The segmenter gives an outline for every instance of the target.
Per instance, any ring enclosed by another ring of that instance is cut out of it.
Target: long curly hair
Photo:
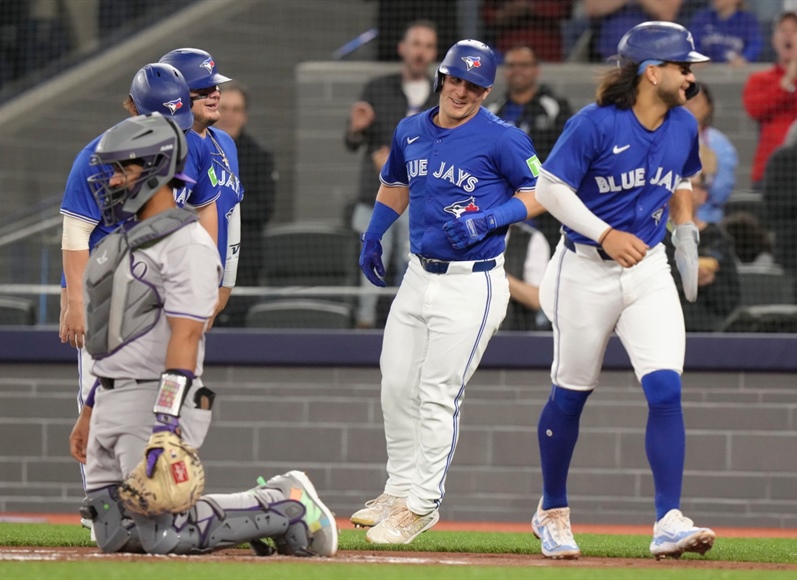
[[[620,109],[630,109],[635,104],[637,96],[637,88],[641,77],[637,72],[638,64],[630,62],[608,70],[602,77],[596,92],[596,103],[600,106],[614,105]]]

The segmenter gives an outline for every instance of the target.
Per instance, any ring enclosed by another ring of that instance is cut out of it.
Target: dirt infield
[[[746,570],[785,571],[797,570],[797,564],[777,564],[699,560],[693,559],[669,560],[583,557],[577,560],[549,560],[540,555],[424,552],[359,551],[341,551],[334,559],[310,558],[297,558],[281,556],[257,557],[247,550],[233,549],[195,556],[156,556],[132,554],[103,554],[95,548],[56,548],[0,547],[0,561],[145,561],[154,559],[183,560],[199,560],[206,562],[254,563],[301,562],[310,565],[315,563],[384,564],[461,566],[518,567],[548,567],[555,566],[585,568],[630,568]]]
[[[437,531],[505,532],[514,533],[530,533],[530,525],[525,523],[481,522],[448,522],[442,520],[433,528]],[[719,537],[734,538],[742,537],[753,538],[790,538],[797,539],[797,529],[759,528],[733,528],[713,527]],[[76,514],[46,514],[0,513],[0,522],[33,523],[44,523],[60,525],[80,525],[80,519]],[[573,524],[573,530],[574,534],[612,534],[645,535],[652,533],[652,526],[635,526],[580,524]],[[350,521],[344,518],[337,518],[338,529],[355,529]]]
[[[583,557],[577,560],[553,561],[538,555],[439,552],[341,551],[335,559],[300,559],[273,555],[267,559],[255,557],[249,550],[231,549],[198,556],[156,556],[125,554],[104,554],[93,548],[0,547],[0,561],[67,561],[90,560],[136,561],[154,558],[189,559],[201,558],[203,562],[305,562],[309,565],[319,562],[338,562],[345,563],[468,566],[545,567],[553,566],[608,568],[676,568],[738,570],[797,571],[797,564],[774,564],[746,562],[713,561],[689,558],[677,560],[668,559],[657,561],[651,557],[642,559]],[[434,528],[441,531],[473,531],[530,533],[529,525],[512,523],[441,522]],[[79,517],[69,514],[18,514],[0,513],[0,521],[5,522],[79,525]],[[719,537],[797,538],[797,529],[751,529],[716,528]],[[650,526],[610,526],[582,525],[574,527],[574,533],[627,534],[650,534]],[[338,519],[339,529],[353,529],[352,525],[348,520]]]

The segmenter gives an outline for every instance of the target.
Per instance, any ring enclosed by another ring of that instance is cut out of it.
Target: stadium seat
[[[745,306],[752,306],[782,304],[790,305],[795,304],[794,279],[779,266],[775,265],[764,266],[745,264],[740,264],[737,268],[740,282],[741,298],[740,305]]]
[[[758,192],[751,191],[749,192],[734,192],[727,201],[724,207],[724,215],[727,216],[737,212],[746,212],[752,214],[762,223],[766,224],[766,210],[763,199],[763,195]]]
[[[749,306],[739,307],[730,315],[719,329],[720,332],[737,333],[797,333],[797,305],[790,305],[777,304],[773,305]]]
[[[351,305],[319,300],[270,300],[256,304],[248,309],[245,319],[245,327],[254,328],[306,329],[311,328],[322,329],[346,329],[352,327],[353,311]]]
[[[266,286],[282,287],[289,286],[359,286],[359,269],[358,265],[359,243],[356,233],[349,229],[327,224],[297,222],[266,227],[263,237],[264,265],[261,276],[261,283]]]
[[[35,310],[34,303],[28,299],[0,296],[0,325],[13,325],[18,326],[35,324]]]

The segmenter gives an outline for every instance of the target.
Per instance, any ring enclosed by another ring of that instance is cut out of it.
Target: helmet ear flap
[[[689,85],[685,93],[687,100],[691,99],[698,95],[700,91],[700,86],[698,82],[693,82],[689,84]]]
[[[443,73],[437,71],[434,81],[433,85],[433,89],[435,93],[439,93],[442,89],[444,81],[443,77],[444,77]]]

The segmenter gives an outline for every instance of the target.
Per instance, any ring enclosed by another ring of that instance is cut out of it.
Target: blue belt
[[[439,261],[427,258],[421,256],[417,256],[423,269],[427,272],[435,274],[445,274],[448,270],[450,262],[443,261]],[[490,260],[473,262],[472,272],[484,272],[489,271],[496,267],[497,262],[494,258]]]
[[[564,244],[567,249],[571,251],[576,252],[575,244],[569,237],[565,236],[564,239]],[[596,246],[592,246],[595,247],[599,256],[604,260],[613,260],[604,250]]]

